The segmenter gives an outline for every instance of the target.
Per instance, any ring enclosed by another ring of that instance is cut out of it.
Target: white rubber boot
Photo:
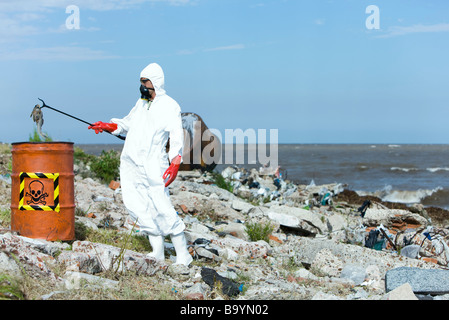
[[[146,255],[152,257],[158,260],[165,261],[164,250],[164,237],[162,236],[157,236],[149,235],[148,237],[153,250],[151,253],[150,253]]]
[[[175,264],[182,264],[186,266],[188,266],[193,260],[193,259],[189,252],[187,248],[187,242],[183,231],[182,233],[181,233],[177,235],[171,235],[171,240],[176,252],[176,260]]]

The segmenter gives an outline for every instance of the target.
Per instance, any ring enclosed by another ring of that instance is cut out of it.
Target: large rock
[[[239,199],[235,199],[232,201],[231,208],[233,209],[241,212],[246,214],[255,207],[255,206],[245,201]]]
[[[406,283],[409,283],[412,289],[415,294],[426,294],[437,295],[449,293],[449,270],[424,269],[409,267],[399,267],[386,272],[385,280],[386,290],[388,292],[393,290],[401,286]]]
[[[396,288],[385,295],[385,299],[388,300],[418,300],[418,299],[413,292],[412,288],[411,288],[410,284],[406,283],[404,283],[404,284]]]
[[[351,264],[349,264],[344,266],[341,272],[340,277],[352,280],[356,285],[360,285],[361,284],[365,281],[366,275],[366,268],[357,265]]]
[[[228,222],[224,224],[220,224],[215,227],[217,232],[223,232],[221,233],[231,234],[231,235],[244,240],[248,241],[249,237],[246,231],[246,228],[244,224],[240,223],[230,222]]]
[[[315,270],[319,270],[329,276],[334,277],[339,277],[343,268],[343,262],[339,258],[332,254],[332,252],[328,249],[323,249],[318,252],[315,257],[310,268]]]
[[[177,195],[181,191],[187,191],[203,195],[207,197],[211,196],[213,194],[217,195],[219,200],[228,201],[232,201],[237,198],[234,194],[215,185],[201,184],[189,181],[181,181],[175,180],[170,186],[173,195]]]
[[[14,259],[7,254],[3,252],[0,252],[0,274],[5,274],[5,273],[13,276],[17,278],[22,278],[23,275],[22,275],[20,267],[19,267]]]
[[[271,246],[266,242],[262,240],[255,242],[250,242],[228,235],[225,238],[215,239],[210,242],[222,248],[227,248],[232,250],[238,253],[241,257],[250,258],[266,258],[270,254],[271,250]]]
[[[312,235],[321,234],[328,231],[327,225],[323,222],[322,215],[304,209],[293,207],[284,206],[271,206],[266,213],[269,218],[277,222],[282,226],[290,228],[295,229],[299,232],[301,232],[305,235]]]
[[[86,241],[75,241],[72,246],[72,252],[62,252],[58,257],[58,261],[70,266],[73,271],[79,271],[93,274],[104,271],[111,270],[119,272],[132,270],[139,274],[152,275],[166,267],[165,263],[148,257],[144,254],[129,250],[122,252],[120,248],[108,245]]]
[[[401,230],[406,230],[409,225],[415,228],[422,226],[423,227],[427,226],[428,222],[424,217],[420,215],[406,210],[394,209],[390,209],[368,208],[365,214],[363,221],[365,225],[370,226],[378,226],[382,224],[387,228],[395,228]]]
[[[66,289],[79,289],[87,282],[88,285],[93,288],[117,289],[119,285],[119,281],[116,281],[96,276],[89,274],[79,272],[67,271],[64,277],[65,282],[64,282]]]
[[[341,261],[343,265],[350,264],[356,264],[365,267],[372,265],[377,266],[381,274],[385,274],[390,269],[399,267],[408,266],[416,267],[426,269],[434,269],[439,268],[438,265],[420,260],[407,258],[388,251],[380,251],[359,246],[340,243],[333,240],[321,239],[305,237],[292,238],[292,239],[286,244],[295,260],[299,262],[311,265],[314,261],[317,255],[321,250],[326,249]]]
[[[50,266],[54,264],[55,260],[53,256],[37,251],[26,241],[24,237],[17,236],[10,233],[6,233],[4,234],[0,234],[0,251],[4,252],[2,260],[8,263],[9,269],[13,270],[17,269],[12,264],[13,262],[5,256],[7,256],[15,260],[19,265],[19,267],[23,267],[27,274],[34,277],[45,276],[51,280],[60,280],[51,270]]]

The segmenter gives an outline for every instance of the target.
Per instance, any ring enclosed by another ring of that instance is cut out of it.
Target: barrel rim
[[[69,144],[73,145],[75,143],[73,142],[67,142],[58,141],[54,142],[16,142],[12,143],[12,145],[29,144]]]

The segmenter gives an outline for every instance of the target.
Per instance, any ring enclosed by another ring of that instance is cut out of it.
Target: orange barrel
[[[11,230],[17,232],[22,236],[52,241],[61,240],[74,240],[75,234],[74,174],[73,169],[73,142],[21,142],[12,144],[11,224]]]

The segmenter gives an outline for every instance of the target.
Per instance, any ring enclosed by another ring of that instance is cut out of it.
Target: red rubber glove
[[[181,157],[182,156],[178,155],[172,161],[169,167],[165,172],[163,175],[163,179],[166,180],[168,177],[168,179],[165,184],[165,187],[169,186],[175,179],[177,175],[181,162]]]
[[[100,133],[98,132],[103,132],[103,130],[110,132],[117,130],[117,124],[113,123],[104,123],[100,121],[96,122],[92,125],[87,128],[95,130],[96,134]]]

